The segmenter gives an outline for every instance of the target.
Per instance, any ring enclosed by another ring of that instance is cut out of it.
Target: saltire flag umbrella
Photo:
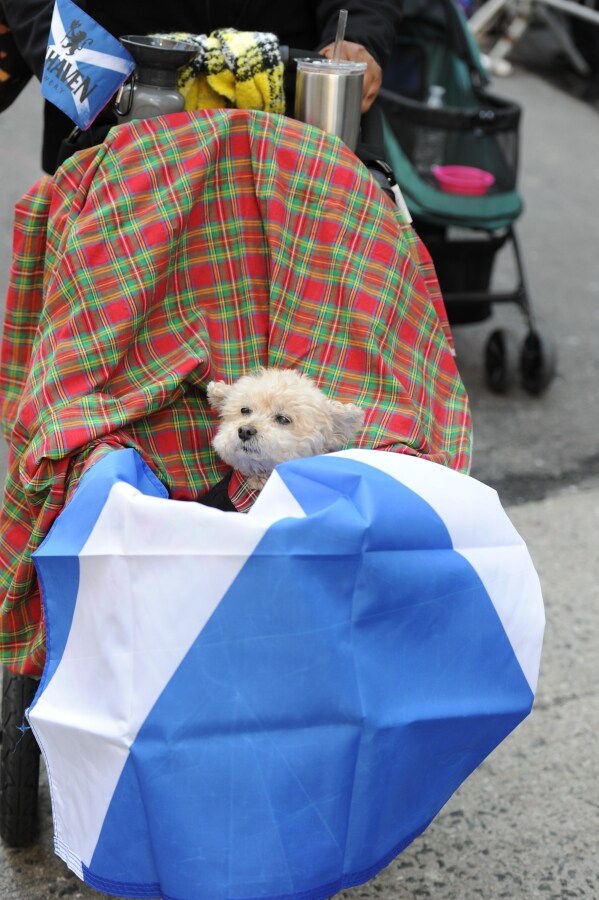
[[[135,63],[125,46],[70,0],[56,0],[54,7],[41,87],[43,96],[59,108],[82,130],[86,130],[135,68]]]
[[[528,552],[492,489],[447,467],[408,455],[363,449],[285,463],[274,472],[249,514],[229,513],[170,498],[133,449],[110,453],[88,471],[35,556],[43,591],[47,629],[47,664],[29,718],[46,760],[52,799],[56,851],[79,876],[96,889],[123,896],[191,900],[230,898],[323,898],[370,878],[421,833],[458,786],[532,709],[545,619],[539,582]]]

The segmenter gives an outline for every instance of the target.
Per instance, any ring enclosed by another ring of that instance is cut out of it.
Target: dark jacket
[[[346,39],[363,45],[382,66],[385,62],[394,43],[400,18],[402,0],[172,0],[159,4],[138,0],[77,0],[77,4],[115,36],[177,30],[200,34],[207,33],[221,27],[232,27],[240,30],[271,31],[277,35],[281,44],[307,50],[319,49],[334,40],[340,7],[348,10]],[[50,0],[3,0],[8,20],[21,53],[37,76],[41,79],[54,1]],[[45,171],[54,172],[60,142],[73,128],[73,123],[51,104],[46,104],[42,162]]]

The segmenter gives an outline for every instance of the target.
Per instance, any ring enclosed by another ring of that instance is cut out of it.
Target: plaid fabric
[[[467,399],[452,356],[434,271],[411,227],[403,223],[360,163],[340,142],[297,122],[264,112],[221,111],[171,116],[168,129],[156,118],[113,129],[104,145],[75,155],[53,178],[40,181],[17,205],[12,270],[2,348],[0,382],[3,422],[9,445],[9,468],[0,519],[1,660],[17,672],[39,674],[44,662],[43,616],[31,557],[87,467],[115,448],[132,447],[138,450],[175,498],[193,501],[225,472],[209,446],[215,420],[205,401],[205,385],[211,378],[231,380],[260,365],[300,368],[317,380],[328,395],[355,402],[367,410],[366,425],[356,445],[415,454],[466,471],[469,465],[471,429]],[[238,509],[247,505],[242,484],[235,487]]]

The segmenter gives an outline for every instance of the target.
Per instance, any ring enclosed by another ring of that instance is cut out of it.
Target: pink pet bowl
[[[445,192],[455,194],[482,195],[487,193],[495,181],[495,177],[489,172],[475,167],[455,165],[448,165],[444,166],[433,166],[432,171],[439,183],[440,188]]]

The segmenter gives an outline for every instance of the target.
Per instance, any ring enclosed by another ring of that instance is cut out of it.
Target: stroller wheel
[[[555,375],[557,353],[554,343],[549,339],[536,331],[530,331],[523,342],[520,359],[520,370],[522,387],[531,394],[538,395],[546,389]]]
[[[486,343],[484,360],[487,385],[491,391],[500,394],[506,394],[514,384],[518,365],[518,342],[516,336],[510,331],[506,329],[495,329],[489,336]]]
[[[36,679],[14,674],[5,669],[3,680],[2,709],[2,742],[0,758],[0,837],[11,847],[24,847],[33,840],[36,828],[40,751],[30,728],[24,727],[24,713],[32,701],[39,683]]]

